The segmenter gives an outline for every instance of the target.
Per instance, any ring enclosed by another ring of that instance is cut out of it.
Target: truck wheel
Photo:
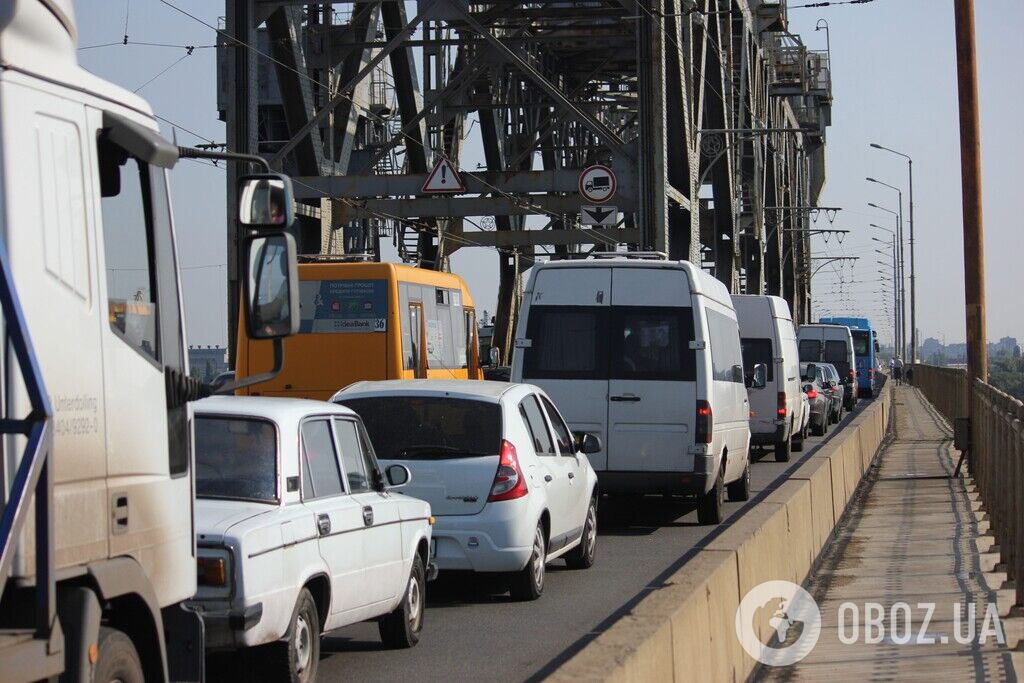
[[[511,576],[509,583],[510,594],[513,600],[520,601],[530,601],[538,599],[542,595],[544,584],[546,560],[546,541],[543,522],[539,521],[535,531],[532,553],[525,567]]]
[[[594,565],[597,535],[597,499],[596,495],[591,498],[588,508],[580,544],[566,555],[566,563],[569,568],[576,569],[587,569]]]
[[[395,610],[381,619],[379,623],[379,631],[383,643],[387,648],[402,649],[413,647],[418,643],[422,628],[425,603],[425,571],[422,559],[417,552],[414,558],[409,580],[403,599]]]
[[[116,629],[101,626],[99,633],[97,659],[92,680],[96,683],[144,683],[144,676],[140,659],[136,650],[130,638],[122,632]]]
[[[748,458],[740,478],[726,486],[727,493],[729,501],[738,502],[747,501],[750,496],[750,463],[748,454]]]
[[[697,510],[698,514],[698,522],[703,525],[719,524],[724,516],[724,475],[725,465],[724,460],[720,466],[718,475],[711,489],[700,497]]]
[[[266,651],[269,679],[294,683],[308,683],[316,679],[320,649],[320,628],[317,607],[308,589],[303,588],[300,593],[284,640],[269,644]]]
[[[776,462],[789,462],[791,457],[791,444],[790,439],[783,439],[783,440],[776,442],[774,450]]]

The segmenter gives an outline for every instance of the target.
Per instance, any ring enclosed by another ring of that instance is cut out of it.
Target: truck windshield
[[[378,458],[382,460],[418,460],[492,456],[499,454],[502,435],[501,407],[497,404],[468,399],[424,396],[384,396],[378,397],[344,399],[338,402],[354,410],[362,419]]]
[[[200,498],[232,499],[274,502],[278,501],[277,482],[277,438],[275,426],[269,421],[252,418],[221,416],[197,416],[195,431],[196,457],[196,495]]]

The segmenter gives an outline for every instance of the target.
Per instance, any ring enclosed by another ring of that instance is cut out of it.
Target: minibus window
[[[821,355],[822,345],[821,340],[815,339],[804,339],[799,341],[799,358],[801,362],[813,362],[821,360]]]
[[[689,348],[689,342],[693,340],[693,308],[671,307],[619,307],[614,310],[611,357],[611,378],[618,379],[680,381],[693,381],[695,377],[695,352]]]
[[[851,369],[849,361],[849,347],[845,341],[826,341],[825,346],[824,361],[833,364],[841,376],[846,376]]]
[[[759,364],[763,364],[767,367],[766,381],[773,381],[774,366],[774,362],[772,350],[772,340],[764,338],[745,338],[741,340],[744,371],[748,374],[753,373],[755,365]]]
[[[711,350],[713,371],[713,379],[717,381],[734,382],[743,383],[743,376],[737,377],[736,366],[743,367],[742,353],[739,345],[738,326],[735,320],[715,311],[707,310],[707,317],[709,336],[709,345]]]
[[[527,330],[530,346],[524,349],[523,377],[539,379],[608,379],[607,343],[608,307],[556,306],[533,306],[529,311]]]
[[[853,331],[852,335],[854,347],[854,354],[858,357],[866,357],[870,355],[870,333],[866,331]]]

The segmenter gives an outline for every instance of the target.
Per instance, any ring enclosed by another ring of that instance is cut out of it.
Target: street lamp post
[[[904,328],[902,314],[904,308],[903,303],[904,293],[900,284],[901,280],[898,276],[900,265],[897,258],[896,239],[896,233],[892,230],[876,224],[870,224],[870,226],[884,231],[890,234],[890,240],[883,240],[873,236],[872,239],[890,248],[892,262],[893,278],[894,325],[895,329],[894,340],[894,350],[901,349],[904,341],[903,334]]]
[[[907,338],[906,331],[905,304],[906,300],[905,293],[905,274],[902,221],[902,192],[897,188],[875,180],[872,181],[894,189],[899,193],[900,211],[895,211],[870,202],[867,206],[893,214],[896,226],[895,237],[899,262],[898,280],[902,294],[900,302],[901,306],[901,345],[898,352],[901,357],[906,358],[906,342]]]
[[[899,204],[899,210],[896,216],[897,223],[899,230],[899,256],[900,278],[900,287],[906,287],[906,270],[903,259],[903,190],[896,186],[873,178],[863,178],[869,182],[873,182],[895,190]],[[906,350],[906,297],[904,289],[902,318],[903,320],[903,346],[900,347],[900,354],[905,359],[909,356]]]
[[[915,230],[913,192],[913,159],[908,155],[872,142],[870,147],[890,152],[906,159],[908,163],[909,210],[910,284],[911,288],[910,299],[911,350],[911,362],[916,364],[918,357],[918,346],[916,322],[916,281],[915,258]]]

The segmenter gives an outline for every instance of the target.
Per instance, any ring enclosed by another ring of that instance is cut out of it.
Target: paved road
[[[632,500],[602,498],[599,510],[599,535],[596,564],[589,570],[571,571],[559,560],[549,566],[543,597],[532,603],[512,603],[501,587],[472,576],[442,577],[428,586],[428,604],[422,638],[417,647],[402,651],[385,650],[381,646],[375,623],[364,623],[332,632],[324,640],[318,678],[322,681],[373,680],[489,680],[522,681],[551,671],[614,621],[645,594],[646,587],[673,573],[688,557],[688,552],[717,532],[715,527],[698,526],[693,503],[650,497]],[[756,454],[752,472],[753,499],[747,503],[728,503],[726,524],[755,508],[757,501],[785,480],[785,473],[842,429],[849,420],[848,416],[825,437],[811,437],[803,453],[794,453],[791,463],[775,463],[773,453]],[[857,413],[868,404],[861,400]]]

